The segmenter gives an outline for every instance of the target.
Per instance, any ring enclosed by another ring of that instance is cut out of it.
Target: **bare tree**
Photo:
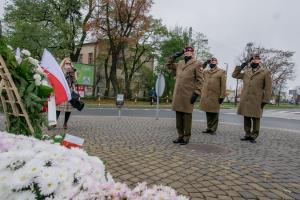
[[[142,34],[138,33],[132,39],[132,44],[129,44],[128,48],[122,50],[123,70],[125,77],[125,96],[129,98],[132,94],[131,89],[131,83],[134,76],[137,72],[141,71],[142,67],[148,64],[153,66],[154,60],[159,49],[159,45],[164,36],[167,34],[167,28],[162,25],[160,20],[151,19],[150,25],[146,28]]]
[[[149,22],[148,13],[150,8],[152,4],[152,0],[103,0],[98,2],[98,6],[94,16],[93,27],[96,35],[99,38],[107,39],[109,41],[111,57],[110,61],[111,61],[109,76],[115,95],[119,92],[119,86],[117,80],[117,67],[119,66],[119,62],[121,58],[122,52],[129,44],[133,34],[142,34],[146,27]]]
[[[260,55],[262,59],[262,65],[268,69],[270,70],[272,79],[272,86],[273,90],[272,91],[273,95],[277,97],[277,102],[279,105],[280,98],[280,94],[285,87],[286,84],[288,80],[290,80],[294,79],[294,74],[295,70],[294,68],[295,64],[292,59],[295,52],[281,50],[270,48],[266,48],[258,46],[257,45],[256,47],[254,43],[248,43],[246,46],[244,51],[239,58],[240,63],[247,61],[245,60],[249,60],[249,58],[255,54],[260,54]]]

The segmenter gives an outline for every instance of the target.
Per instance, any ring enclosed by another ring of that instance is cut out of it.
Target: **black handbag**
[[[81,100],[80,102],[80,96],[77,92],[73,91],[72,90],[71,96],[71,100],[69,101],[71,105],[79,111],[80,111],[84,108],[84,104]]]

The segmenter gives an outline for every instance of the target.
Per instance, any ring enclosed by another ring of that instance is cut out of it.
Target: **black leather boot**
[[[239,139],[242,141],[247,141],[252,140],[252,138],[248,136],[243,136],[245,137]]]
[[[175,144],[184,142],[183,138],[178,138],[174,140],[173,139],[173,143],[175,143]]]
[[[186,138],[182,140],[184,141],[179,144],[181,145],[187,145],[189,142],[189,138]]]

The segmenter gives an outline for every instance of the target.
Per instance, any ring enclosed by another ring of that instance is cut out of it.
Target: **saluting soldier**
[[[191,136],[192,115],[194,104],[198,96],[201,96],[201,91],[204,80],[203,77],[203,71],[201,63],[194,58],[194,49],[188,45],[183,52],[177,53],[168,60],[167,65],[168,68],[171,69],[176,78],[175,86],[173,94],[173,99],[172,106],[174,111],[176,111],[176,126],[178,134],[178,138],[173,141],[174,143],[178,143],[182,145],[188,144]],[[176,62],[176,58],[180,57],[184,53],[184,60],[180,60],[177,64]]]
[[[239,105],[237,113],[244,116],[244,126],[245,136],[240,140],[245,141],[249,141],[252,143],[256,143],[255,139],[258,137],[260,128],[260,119],[262,116],[263,109],[265,105],[269,103],[271,96],[271,92],[272,84],[270,71],[265,68],[261,67],[261,59],[259,54],[256,54],[248,61],[239,66],[236,67],[232,75],[233,78],[243,79],[243,87],[242,91]],[[250,63],[250,68],[243,69]]]
[[[201,97],[200,102],[200,109],[206,112],[207,123],[207,127],[206,130],[202,131],[203,133],[216,134],[216,131],[218,126],[219,116],[220,104],[222,104],[224,100],[226,92],[226,72],[222,69],[221,69],[217,66],[218,62],[216,58],[212,57],[211,59],[205,62],[204,61],[203,67],[205,68],[209,63],[209,69],[204,71],[204,79],[205,79]]]

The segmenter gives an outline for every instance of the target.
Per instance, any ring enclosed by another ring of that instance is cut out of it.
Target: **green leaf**
[[[28,94],[32,93],[34,91],[36,84],[35,86],[35,82],[33,82],[27,87],[26,92]]]
[[[41,97],[45,98],[49,96],[53,91],[53,88],[43,85],[39,86],[37,88],[37,93],[39,97]]]

